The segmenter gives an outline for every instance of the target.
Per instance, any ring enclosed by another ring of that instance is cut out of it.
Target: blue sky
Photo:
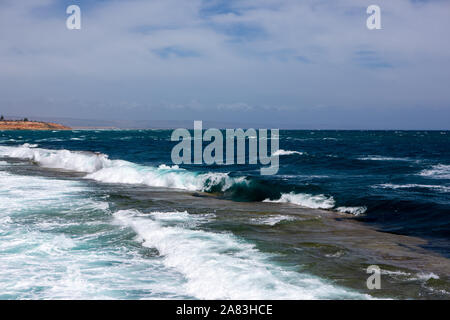
[[[166,120],[212,120],[235,123],[265,123],[281,127],[357,129],[450,129],[450,43],[447,39],[450,28],[450,2],[442,0],[369,0],[130,0],[0,0],[0,112],[6,115],[83,118],[87,119]],[[69,31],[65,28],[66,7],[72,4],[80,5],[82,13],[82,29]],[[366,25],[366,7],[377,3],[382,9],[382,30],[367,30]]]

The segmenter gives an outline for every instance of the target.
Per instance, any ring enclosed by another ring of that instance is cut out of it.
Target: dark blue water
[[[276,176],[260,176],[259,165],[229,165],[225,166],[183,165],[179,166],[197,175],[203,173],[228,173],[231,178],[245,177],[245,180],[236,180],[231,186],[224,188],[224,181],[210,183],[201,190],[215,193],[219,196],[237,201],[253,201],[276,200],[292,202],[296,204],[354,213],[356,219],[372,224],[385,231],[436,239],[434,249],[447,255],[450,241],[450,133],[435,131],[280,131],[280,149],[297,152],[280,156],[280,170]],[[176,142],[170,141],[171,130],[89,131],[43,132],[14,131],[0,133],[0,145],[17,147],[25,143],[36,144],[39,148],[78,151],[94,151],[106,154],[113,160],[124,160],[147,167],[157,167],[162,164],[172,166],[171,151]]]

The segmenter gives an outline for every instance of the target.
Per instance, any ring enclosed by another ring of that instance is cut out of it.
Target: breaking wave
[[[282,194],[280,198],[276,200],[265,199],[264,202],[283,203],[290,203],[298,205],[305,207],[317,209],[332,209],[336,203],[332,197],[328,197],[324,195],[297,194],[292,192],[288,193]]]
[[[365,213],[367,211],[367,207],[340,207],[336,208],[336,211],[343,213],[354,214],[352,215],[358,216]]]
[[[438,164],[439,165],[435,165],[430,169],[424,170],[419,173],[422,177],[423,176],[436,179],[450,179],[450,165]]]
[[[78,151],[60,150],[52,150],[36,148],[32,148],[26,145],[18,147],[10,147],[8,146],[0,147],[0,155],[7,157],[24,159],[29,160],[43,167],[67,170],[78,172],[87,173],[85,178],[107,183],[142,184],[154,187],[159,187],[174,188],[192,191],[222,192],[227,190],[236,184],[246,184],[246,177],[231,177],[226,173],[203,173],[193,172],[174,166],[162,165],[158,167],[144,166],[122,160],[110,160],[107,155],[99,153]]]
[[[134,230],[142,241],[142,246],[150,248],[156,248],[163,259],[164,265],[181,273],[187,281],[181,286],[190,295],[200,299],[331,299],[335,298],[344,299],[359,299],[370,298],[369,296],[346,290],[309,274],[296,272],[285,268],[272,262],[271,256],[258,250],[254,245],[227,233],[216,233],[182,227],[193,223],[199,223],[198,218],[186,212],[172,212],[143,214],[135,210],[122,210],[114,214],[116,223]]]
[[[44,167],[86,173],[85,178],[105,183],[132,184],[138,184],[156,187],[171,188],[192,191],[218,193],[225,197],[238,201],[259,201],[279,203],[289,203],[313,209],[332,209],[336,206],[333,197],[320,194],[316,195],[290,192],[281,186],[257,178],[233,177],[227,173],[219,172],[194,172],[175,166],[162,165],[158,167],[146,166],[122,160],[110,160],[106,154],[82,151],[54,150],[38,148],[33,145],[23,145],[18,147],[0,146],[0,156],[14,158],[25,159]],[[352,213],[356,215],[361,213],[360,209],[351,210],[346,207],[345,212]],[[295,151],[282,151],[286,153]]]

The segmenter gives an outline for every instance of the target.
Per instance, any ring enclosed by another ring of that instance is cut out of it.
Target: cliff
[[[26,121],[16,121],[2,120],[4,121],[0,121],[0,130],[70,130],[70,128],[59,124],[53,123],[42,122]]]

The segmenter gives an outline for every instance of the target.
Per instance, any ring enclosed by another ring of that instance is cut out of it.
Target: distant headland
[[[26,118],[22,120],[8,120],[1,116],[0,119],[0,130],[70,130],[71,128],[56,123],[36,121],[31,121]]]

